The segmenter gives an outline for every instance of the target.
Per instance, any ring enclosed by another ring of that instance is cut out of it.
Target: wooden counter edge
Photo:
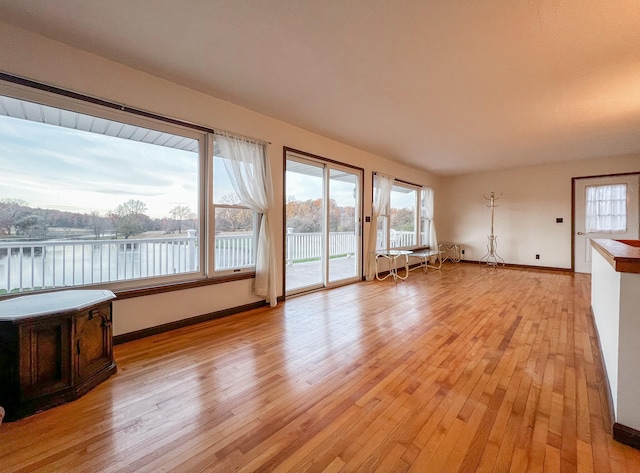
[[[616,272],[636,273],[640,273],[640,248],[616,240],[606,239],[591,239],[592,246],[609,262]]]

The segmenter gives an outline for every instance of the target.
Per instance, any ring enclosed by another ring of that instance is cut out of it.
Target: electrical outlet
[[[540,255],[538,254],[536,254],[535,257],[536,260],[539,260],[540,259]]]

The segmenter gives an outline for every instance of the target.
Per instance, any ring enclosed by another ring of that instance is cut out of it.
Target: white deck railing
[[[323,245],[322,237],[322,233],[298,233],[288,232],[286,235],[286,260],[288,265],[301,261],[316,260],[321,258]],[[342,256],[354,256],[356,249],[356,234],[353,232],[330,232],[328,241],[329,251],[329,257]]]
[[[200,258],[197,238],[194,232],[186,237],[177,237],[119,240],[54,240],[38,242],[0,242],[0,294],[8,292],[19,292],[50,288],[79,286],[185,273],[198,271]],[[215,235],[215,270],[222,270],[255,266],[255,252],[252,234]],[[286,234],[286,261],[288,265],[298,262],[321,259],[323,244],[321,233],[291,233]],[[328,243],[330,257],[344,256],[351,257],[357,250],[357,235],[353,232],[330,232]],[[402,243],[411,244],[409,238],[403,235],[396,242],[397,247]]]
[[[249,267],[255,265],[255,254],[253,234],[250,233],[246,234],[237,234],[225,235],[217,234],[215,237],[215,252],[214,261],[216,270],[223,270],[237,268]]]
[[[199,259],[198,255],[197,240],[195,236],[183,237],[116,240],[54,240],[38,242],[0,242],[0,292],[20,292],[28,290],[86,285],[87,284],[111,282],[197,271]]]

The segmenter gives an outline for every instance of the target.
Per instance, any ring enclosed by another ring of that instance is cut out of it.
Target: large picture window
[[[120,113],[96,110],[96,115],[86,112],[89,106],[81,104],[75,109],[72,102],[68,109],[0,95],[0,167],[3,171],[0,189],[0,294],[96,284],[107,284],[125,287],[139,286],[142,280],[151,278],[155,281],[187,279],[201,274],[200,203],[200,171],[206,134]]]

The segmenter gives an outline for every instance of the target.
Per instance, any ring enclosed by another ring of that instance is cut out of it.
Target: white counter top
[[[13,321],[24,318],[34,317],[47,314],[78,310],[95,304],[113,299],[116,297],[110,290],[68,290],[63,291],[39,294],[26,295],[6,300],[0,302],[0,321]]]

